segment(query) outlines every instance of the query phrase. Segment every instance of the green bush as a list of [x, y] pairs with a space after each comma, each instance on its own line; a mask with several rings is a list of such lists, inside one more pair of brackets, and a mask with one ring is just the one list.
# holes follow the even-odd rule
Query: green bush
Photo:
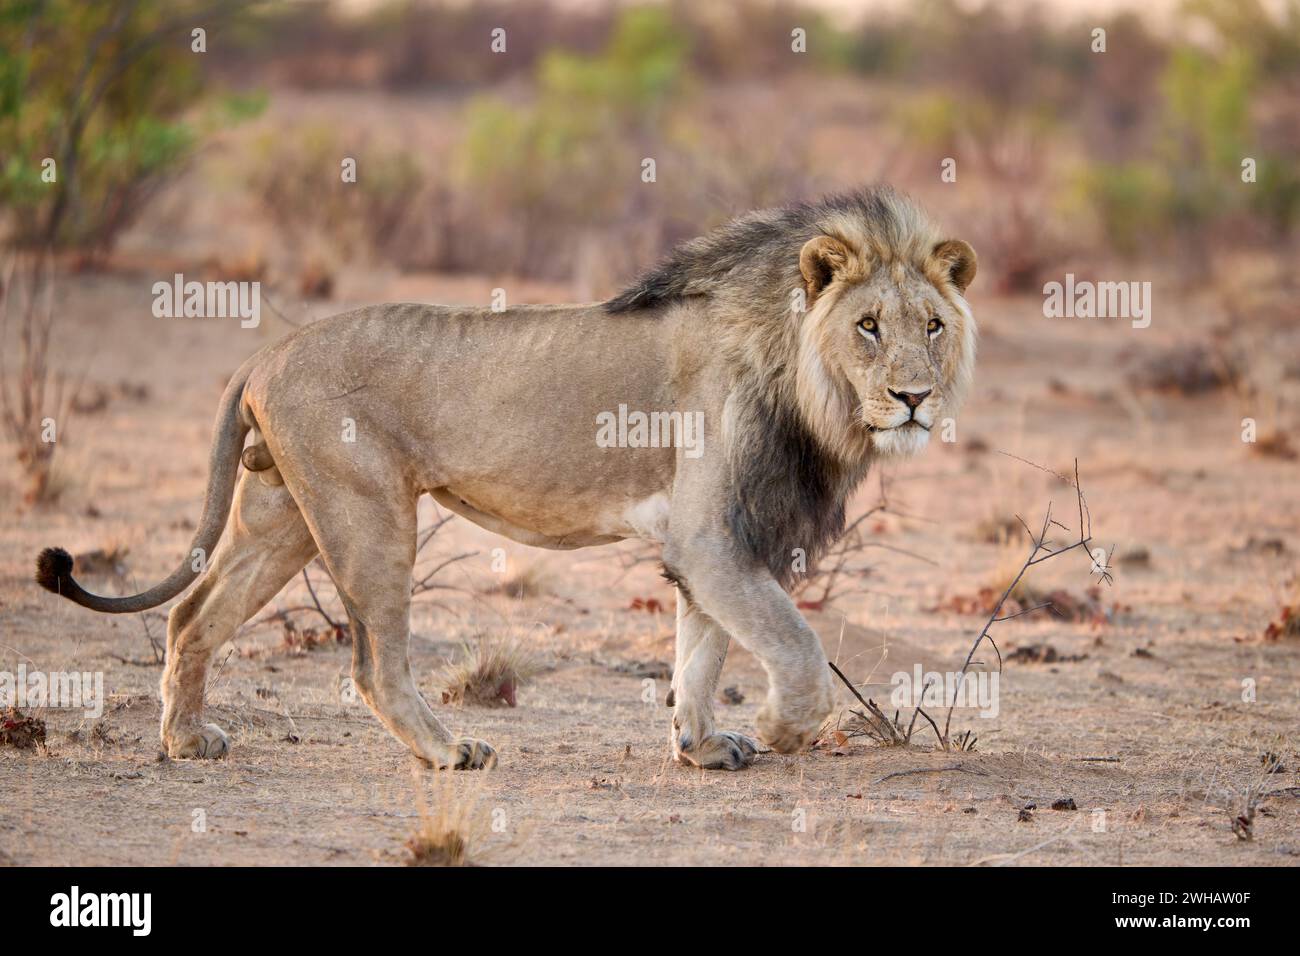
[[[399, 259], [406, 228], [414, 216], [421, 214], [414, 201], [425, 187], [427, 175], [408, 151], [383, 144], [368, 144], [363, 156], [355, 153], [355, 144], [331, 124], [309, 123], [266, 131], [256, 139], [245, 174], [253, 193], [279, 230], [294, 244], [315, 234], [327, 234], [342, 254], [351, 255], [371, 251]], [[341, 162], [346, 156], [357, 160], [357, 181], [343, 182]]]
[[1162, 233], [1170, 202], [1168, 179], [1164, 172], [1152, 163], [1135, 161], [1118, 163], [1096, 163], [1082, 173], [1082, 189], [1098, 220], [1104, 236], [1113, 249], [1125, 255], [1133, 255], [1157, 233]]
[[[99, 251], [108, 249], [122, 228], [129, 224], [162, 181], [176, 172], [193, 151], [199, 130], [181, 117], [203, 94], [204, 84], [198, 57], [190, 51], [189, 30], [198, 17], [184, 17], [186, 4], [146, 0], [131, 5], [83, 3], [78, 0], [24, 0], [7, 4], [0, 15], [0, 208], [10, 241], [19, 245], [45, 244]], [[226, 116], [239, 116], [257, 101], [246, 98], [226, 104]], [[55, 182], [42, 181], [43, 161], [54, 159]]]
[[1273, 204], [1291, 188], [1275, 163], [1268, 164], [1268, 180], [1244, 187], [1241, 180], [1242, 158], [1256, 154], [1256, 137], [1249, 110], [1256, 75], [1252, 59], [1239, 47], [1216, 55], [1188, 46], [1174, 47], [1160, 79], [1161, 108], [1148, 157], [1122, 162], [1094, 164], [1083, 173], [1083, 187], [1107, 239], [1121, 252], [1134, 253], [1143, 242], [1172, 238], [1204, 248], [1208, 228], [1252, 211], [1252, 203]]
[[653, 6], [624, 10], [604, 51], [594, 56], [552, 51], [538, 65], [536, 98], [528, 105], [517, 105], [494, 96], [474, 99], [465, 111], [466, 133], [455, 165], [469, 203], [484, 210], [509, 210], [529, 236], [507, 264], [527, 271], [557, 274], [568, 271], [552, 241], [538, 231], [546, 224], [602, 225], [626, 216], [631, 191], [626, 187], [639, 174], [640, 162], [673, 124], [667, 110], [684, 89], [688, 45], [665, 10]]

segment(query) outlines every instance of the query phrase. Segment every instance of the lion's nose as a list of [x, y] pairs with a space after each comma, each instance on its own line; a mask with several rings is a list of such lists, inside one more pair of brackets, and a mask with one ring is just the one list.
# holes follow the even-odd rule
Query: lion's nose
[[891, 389], [889, 391], [894, 398], [906, 405], [909, 409], [914, 410], [918, 408], [922, 403], [931, 393], [932, 389], [917, 392], [903, 391], [898, 391]]

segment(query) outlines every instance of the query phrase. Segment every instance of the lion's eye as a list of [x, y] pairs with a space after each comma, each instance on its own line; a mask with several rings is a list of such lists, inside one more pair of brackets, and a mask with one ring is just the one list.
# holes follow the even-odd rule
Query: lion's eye
[[928, 335], [932, 338], [937, 337], [944, 328], [944, 324], [936, 317], [932, 317], [928, 322], [926, 328]]
[[877, 320], [874, 316], [868, 315], [861, 319], [858, 324], [858, 328], [863, 334], [878, 338], [879, 334], [878, 324]]

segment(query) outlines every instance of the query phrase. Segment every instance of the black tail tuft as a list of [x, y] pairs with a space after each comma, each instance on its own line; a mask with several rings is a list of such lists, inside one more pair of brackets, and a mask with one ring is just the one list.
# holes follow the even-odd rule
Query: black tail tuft
[[57, 594], [63, 594], [70, 590], [67, 585], [71, 583], [74, 558], [63, 548], [46, 548], [37, 557], [35, 580], [44, 589]]

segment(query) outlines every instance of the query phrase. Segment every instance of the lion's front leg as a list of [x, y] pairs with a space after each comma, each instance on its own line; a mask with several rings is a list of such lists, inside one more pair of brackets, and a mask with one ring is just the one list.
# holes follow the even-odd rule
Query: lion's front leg
[[738, 770], [748, 766], [762, 747], [751, 738], [735, 732], [715, 730], [713, 700], [730, 639], [725, 630], [697, 608], [679, 590], [677, 600], [676, 660], [673, 681], [673, 714], [671, 744], [675, 760], [708, 769]]
[[792, 600], [765, 569], [737, 558], [730, 541], [720, 536], [692, 535], [684, 546], [671, 543], [664, 553], [679, 581], [689, 589], [691, 602], [710, 620], [753, 652], [769, 677], [769, 696], [757, 719], [760, 738], [773, 749], [788, 753], [805, 748], [812, 740], [833, 705], [830, 673], [819, 638], [804, 620]]

